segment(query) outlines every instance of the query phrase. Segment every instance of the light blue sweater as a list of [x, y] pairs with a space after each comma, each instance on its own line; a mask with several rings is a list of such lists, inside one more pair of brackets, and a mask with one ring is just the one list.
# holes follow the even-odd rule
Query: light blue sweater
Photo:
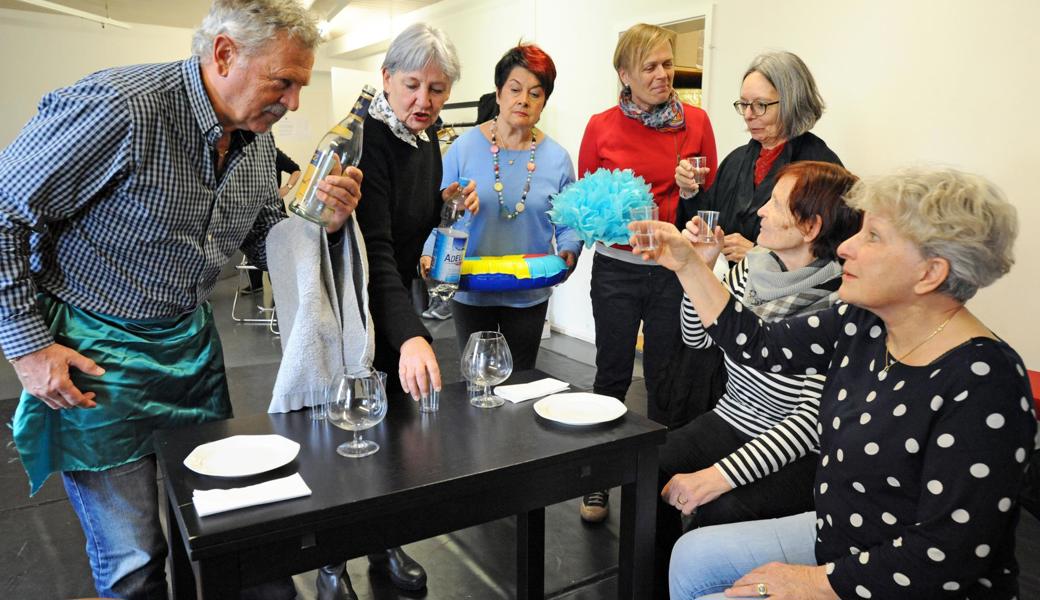
[[[552, 254], [554, 234], [557, 252], [572, 251], [577, 258], [581, 249], [581, 241], [572, 229], [553, 225], [546, 214], [551, 207], [551, 197], [575, 180], [573, 164], [567, 150], [547, 136], [536, 146], [535, 157], [536, 169], [531, 181], [531, 189], [525, 201], [525, 211], [512, 220], [502, 215], [498, 202], [498, 195], [493, 188], [495, 182], [490, 144], [477, 127], [468, 131], [453, 142], [444, 157], [441, 190], [464, 176], [475, 181], [481, 208], [470, 224], [470, 234], [466, 256], [494, 256], [541, 253]], [[498, 156], [505, 203], [511, 213], [520, 198], [526, 179], [530, 150], [501, 150]], [[453, 298], [460, 303], [476, 306], [506, 306], [520, 308], [532, 306], [545, 301], [551, 294], [551, 288], [505, 292], [458, 292]], [[433, 237], [432, 232], [424, 247], [423, 255], [432, 255]]]

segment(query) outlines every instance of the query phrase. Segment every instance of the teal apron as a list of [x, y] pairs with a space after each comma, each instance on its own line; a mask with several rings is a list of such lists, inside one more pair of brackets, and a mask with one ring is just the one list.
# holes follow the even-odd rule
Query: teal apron
[[31, 484], [31, 494], [35, 494], [52, 472], [85, 470], [100, 471], [122, 465], [153, 453], [152, 432], [157, 429], [178, 427], [231, 417], [231, 410], [220, 341], [208, 303], [181, 317], [143, 320], [121, 319], [76, 308], [42, 294], [37, 301], [56, 343], [64, 345], [92, 359], [107, 371], [99, 377], [89, 376], [70, 366], [71, 380], [81, 392], [95, 391], [97, 408], [55, 410], [23, 390], [14, 418], [12, 435]]

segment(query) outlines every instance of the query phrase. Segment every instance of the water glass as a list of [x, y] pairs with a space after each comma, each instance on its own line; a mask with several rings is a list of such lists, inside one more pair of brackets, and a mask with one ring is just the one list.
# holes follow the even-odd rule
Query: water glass
[[[652, 226], [644, 223], [636, 226], [634, 233], [635, 241], [634, 248], [639, 251], [652, 251], [657, 248], [656, 237]], [[657, 205], [650, 205], [631, 208], [629, 211], [629, 215], [630, 222], [657, 221], [660, 213]]]
[[327, 417], [327, 404], [332, 393], [332, 388], [326, 388], [324, 396], [321, 398], [317, 399], [316, 403], [310, 408], [310, 415], [313, 421], [324, 421]]
[[687, 160], [690, 164], [692, 169], [694, 169], [694, 178], [698, 185], [702, 186], [705, 184], [708, 171], [707, 158], [703, 156], [692, 156], [687, 158]]
[[337, 446], [337, 453], [345, 457], [358, 458], [371, 455], [379, 450], [379, 445], [374, 441], [362, 439], [361, 432], [380, 423], [386, 415], [388, 405], [385, 390], [376, 371], [369, 369], [360, 369], [356, 371], [345, 370], [336, 379], [327, 409], [329, 422], [338, 427], [354, 433], [352, 441]]
[[701, 210], [697, 213], [701, 223], [699, 242], [709, 244], [716, 244], [715, 233], [715, 228], [717, 227], [719, 218], [719, 212], [711, 210]]
[[512, 372], [512, 357], [505, 338], [501, 333], [493, 331], [479, 331], [471, 334], [461, 357], [461, 368], [464, 379], [482, 387], [482, 393], [470, 400], [471, 405], [482, 408], [495, 408], [504, 404], [504, 399], [491, 394], [491, 386], [501, 383], [507, 379]]
[[427, 413], [433, 413], [439, 411], [439, 392], [434, 388], [432, 378], [428, 378], [428, 392], [420, 397], [419, 406], [420, 412]]

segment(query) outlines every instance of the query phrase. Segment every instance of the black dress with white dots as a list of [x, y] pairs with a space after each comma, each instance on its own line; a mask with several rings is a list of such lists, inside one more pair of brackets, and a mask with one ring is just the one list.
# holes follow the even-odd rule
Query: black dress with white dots
[[1020, 357], [1003, 341], [978, 337], [958, 346], [926, 366], [914, 367], [895, 362], [886, 372], [885, 328], [878, 316], [845, 303], [812, 315], [767, 324], [732, 299], [708, 332], [729, 355], [753, 367], [776, 372], [825, 372], [827, 377], [820, 408], [820, 458], [814, 487], [818, 534], [815, 552], [819, 564], [826, 564], [830, 584], [842, 599], [958, 598], [1010, 600], [1018, 591], [1014, 535], [1019, 513], [1018, 498], [1025, 466], [1036, 444], [1037, 425], [1026, 372]]

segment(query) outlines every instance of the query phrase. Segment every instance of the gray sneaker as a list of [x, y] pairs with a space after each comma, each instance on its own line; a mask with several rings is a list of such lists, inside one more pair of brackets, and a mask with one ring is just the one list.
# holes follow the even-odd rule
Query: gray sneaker
[[452, 312], [450, 302], [434, 296], [431, 300], [429, 308], [422, 313], [422, 317], [429, 319], [444, 320], [448, 319], [452, 317]]

